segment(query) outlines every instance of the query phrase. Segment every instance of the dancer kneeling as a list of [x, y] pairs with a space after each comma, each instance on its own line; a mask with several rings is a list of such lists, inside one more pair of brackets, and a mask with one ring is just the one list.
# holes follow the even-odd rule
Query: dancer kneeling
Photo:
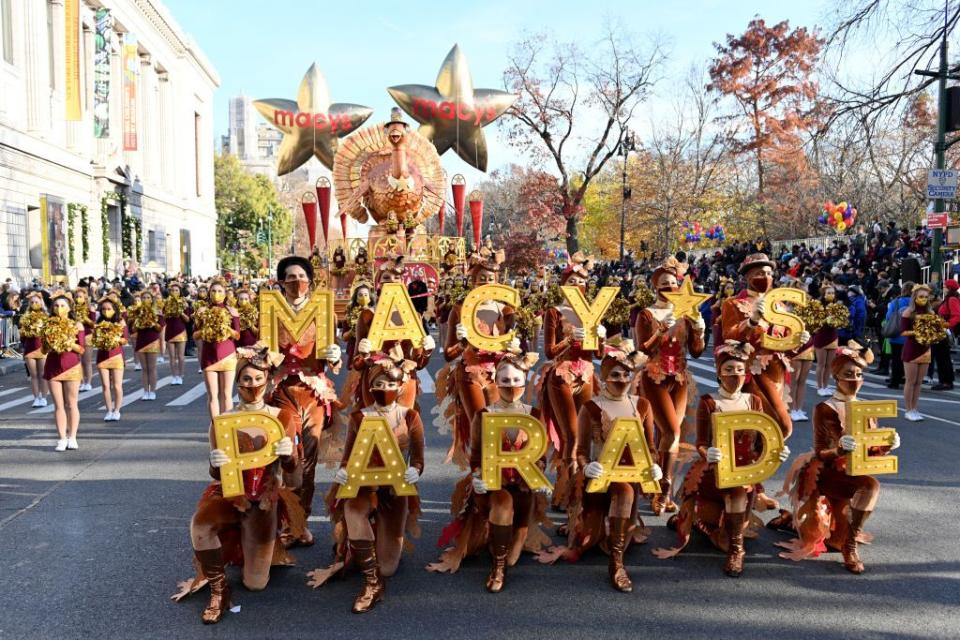
[[[177, 601], [210, 583], [210, 600], [202, 615], [203, 624], [218, 623], [231, 607], [230, 590], [225, 573], [226, 564], [242, 565], [244, 586], [251, 591], [263, 590], [268, 585], [270, 565], [293, 565], [293, 560], [278, 541], [278, 531], [282, 523], [294, 531], [302, 531], [306, 524], [304, 513], [295, 494], [289, 488], [282, 486], [281, 469], [289, 473], [295, 471], [297, 465], [294, 444], [289, 434], [275, 443], [271, 452], [279, 458], [266, 466], [242, 471], [244, 494], [226, 499], [220, 480], [220, 468], [231, 461], [222, 449], [217, 448], [214, 427], [210, 427], [210, 474], [215, 479], [204, 492], [191, 521], [190, 532], [195, 555], [196, 578], [179, 584], [180, 590], [170, 598]], [[262, 412], [288, 423], [279, 409], [264, 404], [268, 376], [284, 357], [263, 347], [238, 349], [238, 392], [241, 402], [229, 412]], [[252, 427], [238, 432], [239, 453], [248, 453], [262, 448], [263, 435], [258, 428]]]
[[[708, 394], [701, 396], [696, 419], [697, 434], [696, 447], [702, 459], [693, 463], [684, 480], [681, 490], [681, 505], [679, 513], [670, 519], [669, 524], [676, 529], [680, 544], [675, 549], [655, 549], [653, 554], [662, 559], [674, 557], [680, 553], [689, 541], [691, 531], [694, 527], [704, 533], [716, 547], [727, 552], [724, 571], [728, 576], [738, 577], [742, 574], [745, 554], [744, 535], [755, 500], [762, 489], [760, 485], [742, 486], [720, 489], [717, 485], [717, 464], [722, 460], [723, 452], [713, 445], [712, 414], [717, 412], [764, 411], [761, 396], [741, 391], [746, 377], [746, 366], [754, 351], [750, 344], [728, 340], [716, 348], [715, 357], [719, 387], [716, 399]], [[739, 467], [757, 462], [761, 451], [756, 430], [740, 430], [736, 434], [734, 456]], [[789, 450], [785, 445], [780, 454], [781, 463], [789, 457]]]
[[[784, 487], [789, 487], [794, 509], [792, 520], [797, 526], [798, 539], [778, 545], [790, 550], [779, 554], [784, 558], [796, 560], [817, 556], [826, 549], [841, 550], [845, 568], [856, 575], [864, 572], [864, 565], [858, 554], [858, 542], [871, 539], [863, 531], [864, 524], [874, 510], [879, 494], [879, 482], [870, 475], [851, 476], [846, 474], [847, 454], [860, 446], [853, 435], [845, 435], [847, 403], [857, 401], [857, 394], [864, 383], [863, 374], [873, 359], [871, 350], [851, 341], [847, 346], [838, 348], [831, 366], [836, 389], [832, 397], [816, 406], [814, 414], [813, 452], [795, 461]], [[900, 446], [900, 437], [896, 434], [891, 447], [871, 447], [870, 455], [882, 455]], [[869, 419], [869, 429], [877, 429], [876, 419]]]
[[[367, 612], [383, 597], [385, 589], [384, 577], [392, 576], [396, 571], [403, 551], [405, 531], [418, 538], [419, 499], [415, 496], [398, 496], [388, 487], [361, 487], [355, 498], [336, 499], [340, 486], [348, 483], [347, 466], [356, 443], [361, 424], [366, 417], [378, 417], [386, 420], [407, 465], [403, 478], [407, 484], [418, 483], [424, 467], [424, 432], [419, 414], [415, 409], [402, 406], [397, 401], [400, 391], [416, 364], [411, 361], [382, 359], [369, 372], [372, 405], [352, 413], [342, 462], [327, 498], [336, 540], [336, 561], [328, 568], [310, 572], [309, 586], [319, 587], [334, 575], [339, 574], [351, 557], [363, 575], [363, 587], [354, 602], [352, 610], [355, 614]], [[369, 464], [373, 468], [385, 466], [379, 451], [374, 448]]]

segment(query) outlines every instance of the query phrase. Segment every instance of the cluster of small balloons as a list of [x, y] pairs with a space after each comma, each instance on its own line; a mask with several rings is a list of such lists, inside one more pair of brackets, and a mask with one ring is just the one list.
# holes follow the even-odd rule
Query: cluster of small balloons
[[718, 224], [705, 230], [699, 222], [683, 222], [682, 225], [687, 230], [685, 234], [685, 240], [689, 243], [695, 243], [700, 241], [704, 236], [709, 240], [725, 241], [725, 232], [722, 225]]
[[828, 225], [834, 227], [838, 233], [842, 233], [853, 226], [857, 215], [857, 209], [845, 201], [838, 203], [832, 201], [828, 201], [824, 204], [823, 211], [817, 220], [821, 224]]

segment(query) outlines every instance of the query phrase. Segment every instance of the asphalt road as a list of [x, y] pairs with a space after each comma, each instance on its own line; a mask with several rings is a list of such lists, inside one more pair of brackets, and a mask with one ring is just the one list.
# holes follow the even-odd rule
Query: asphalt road
[[[643, 516], [654, 532], [647, 545], [631, 547], [626, 560], [636, 588], [632, 594], [618, 594], [608, 585], [605, 557], [597, 551], [576, 564], [540, 565], [527, 556], [509, 572], [506, 591], [494, 597], [483, 589], [489, 558], [468, 559], [456, 575], [429, 575], [423, 567], [437, 557], [436, 539], [449, 518], [449, 495], [459, 470], [442, 464], [449, 439], [428, 426], [427, 469], [419, 486], [423, 500], [422, 537], [387, 584], [386, 600], [364, 617], [349, 613], [361, 580], [355, 572], [316, 591], [306, 587], [306, 572], [331, 561], [330, 525], [318, 515], [310, 523], [319, 544], [295, 551], [299, 566], [275, 569], [266, 592], [246, 593], [235, 570], [230, 574], [239, 611], [212, 628], [200, 624], [205, 591], [176, 604], [168, 599], [177, 582], [193, 575], [187, 523], [207, 481], [207, 423], [197, 366], [190, 362], [184, 386], [169, 387], [164, 364], [156, 403], [138, 400], [139, 374], [128, 364], [125, 388], [132, 399], [120, 423], [103, 423], [98, 390], [81, 401], [80, 451], [55, 454], [52, 414], [31, 410], [28, 381], [19, 373], [0, 377], [0, 638], [309, 638], [615, 638], [653, 636], [693, 638], [960, 638], [960, 561], [957, 446], [960, 392], [925, 393], [920, 406], [925, 422], [889, 421], [901, 434], [900, 475], [882, 477], [880, 505], [867, 528], [877, 539], [862, 551], [868, 573], [856, 577], [843, 570], [838, 553], [798, 563], [777, 559], [774, 543], [787, 537], [768, 530], [747, 544], [746, 573], [738, 580], [722, 575], [723, 557], [698, 536], [677, 560], [658, 561], [649, 550], [675, 541], [663, 518]], [[421, 401], [427, 423], [434, 404], [431, 384], [441, 363], [436, 353]], [[795, 454], [810, 449], [811, 423], [801, 423], [789, 444]], [[700, 389], [714, 389], [711, 360], [694, 363]], [[872, 376], [862, 394], [865, 399], [898, 397]], [[333, 473], [324, 469], [317, 477], [325, 489]], [[817, 399], [810, 389], [808, 414]]]

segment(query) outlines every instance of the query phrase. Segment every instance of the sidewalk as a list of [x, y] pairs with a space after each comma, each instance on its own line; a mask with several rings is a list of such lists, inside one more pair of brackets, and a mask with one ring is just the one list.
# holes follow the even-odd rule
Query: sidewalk
[[9, 374], [15, 374], [18, 372], [25, 372], [23, 360], [18, 358], [0, 358], [0, 378]]

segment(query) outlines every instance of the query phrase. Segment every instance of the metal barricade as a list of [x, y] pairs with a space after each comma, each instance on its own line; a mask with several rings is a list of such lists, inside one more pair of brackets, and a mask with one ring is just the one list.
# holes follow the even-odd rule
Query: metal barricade
[[0, 316], [0, 358], [23, 358], [20, 349], [20, 338], [18, 328], [14, 322], [14, 315], [11, 313]]

